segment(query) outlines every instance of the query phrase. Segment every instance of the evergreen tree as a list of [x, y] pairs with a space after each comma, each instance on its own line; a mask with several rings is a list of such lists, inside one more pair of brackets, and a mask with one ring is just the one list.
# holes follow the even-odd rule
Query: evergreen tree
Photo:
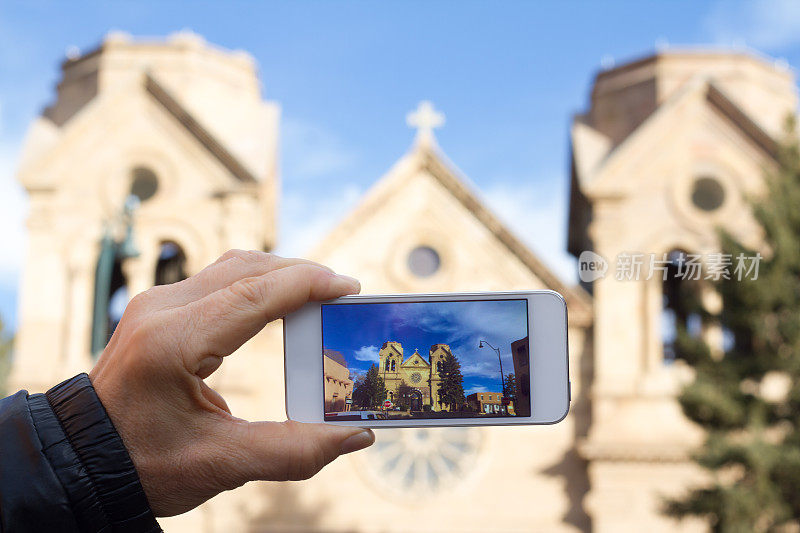
[[505, 378], [505, 396], [512, 401], [516, 401], [516, 390], [515, 373], [509, 373]]
[[2, 317], [0, 317], [0, 397], [4, 397], [6, 393], [6, 381], [8, 374], [10, 371], [13, 342], [13, 338], [6, 330]]
[[385, 387], [384, 381], [380, 375], [377, 365], [373, 364], [364, 375], [358, 377], [355, 382], [352, 396], [355, 404], [364, 409], [377, 409], [385, 400], [387, 396], [387, 391]]
[[463, 386], [463, 378], [459, 361], [449, 350], [442, 362], [441, 370], [438, 373], [441, 380], [438, 386], [438, 391], [442, 404], [447, 405], [449, 410], [453, 411], [464, 405], [465, 401]]
[[[707, 430], [706, 444], [695, 455], [694, 460], [711, 474], [711, 483], [690, 492], [685, 498], [668, 502], [666, 511], [675, 516], [695, 515], [707, 518], [714, 531], [735, 532], [795, 530], [800, 526], [800, 208], [800, 151], [793, 133], [779, 148], [778, 170], [767, 177], [767, 194], [753, 204], [753, 215], [762, 228], [765, 245], [756, 280], [739, 280], [734, 271], [728, 280], [722, 279], [714, 285], [722, 299], [723, 307], [719, 317], [713, 317], [724, 329], [728, 340], [722, 356], [714, 356], [708, 346], [683, 328], [677, 332], [676, 355], [689, 361], [696, 370], [695, 380], [681, 393], [680, 402], [686, 415]], [[755, 256], [757, 251], [748, 249], [729, 234], [721, 232], [722, 253], [731, 254], [734, 269], [740, 255]], [[787, 130], [795, 132], [793, 122]]]
[[397, 387], [397, 392], [396, 405], [404, 411], [410, 410], [411, 404], [411, 395], [414, 389], [410, 386], [404, 381]]

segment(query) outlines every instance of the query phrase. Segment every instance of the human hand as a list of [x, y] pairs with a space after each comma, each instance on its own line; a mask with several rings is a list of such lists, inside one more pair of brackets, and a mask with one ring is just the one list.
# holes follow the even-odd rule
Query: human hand
[[323, 266], [305, 260], [287, 259], [266, 253], [231, 250], [196, 275], [175, 284], [153, 287], [132, 299], [110, 341], [89, 377], [131, 456], [155, 516], [169, 516], [186, 512], [219, 493], [253, 480], [297, 480], [309, 478], [341, 454], [357, 451], [374, 443], [374, 434], [366, 429], [294, 422], [249, 422], [232, 416], [224, 399], [203, 381], [221, 365], [224, 357], [231, 354], [266, 325], [308, 303], [360, 292], [360, 285], [355, 279], [337, 275]]

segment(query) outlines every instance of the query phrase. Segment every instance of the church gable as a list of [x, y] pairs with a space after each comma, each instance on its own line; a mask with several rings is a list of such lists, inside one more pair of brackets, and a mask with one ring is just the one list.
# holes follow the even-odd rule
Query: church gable
[[[750, 215], [746, 198], [758, 195], [763, 189], [763, 173], [774, 164], [772, 141], [737, 109], [720, 107], [733, 105], [710, 85], [704, 85], [691, 97], [685, 98], [670, 114], [658, 119], [639, 135], [619, 156], [625, 159], [608, 165], [589, 189], [591, 195], [617, 194], [616, 209], [619, 217], [641, 220], [641, 226], [629, 225], [619, 228], [619, 237], [626, 239], [631, 249], [660, 253], [675, 248], [699, 250], [716, 248], [716, 226], [723, 226], [752, 244], [750, 236], [758, 234]], [[713, 199], [697, 184], [702, 180], [718, 191]]]
[[[48, 151], [38, 153], [35, 158], [29, 158], [20, 170], [20, 178], [23, 184], [35, 187], [58, 188], [61, 181], [72, 178], [78, 179], [88, 185], [93, 170], [101, 174], [100, 179], [106, 181], [115, 175], [116, 167], [136, 163], [137, 158], [162, 158], [166, 166], [180, 167], [193, 166], [193, 180], [210, 179], [209, 187], [218, 190], [228, 189], [242, 182], [254, 182], [255, 178], [240, 165], [194, 120], [192, 127], [188, 127], [169, 109], [141, 88], [131, 91], [123, 91], [100, 97], [85, 107], [63, 127]], [[107, 184], [95, 184], [96, 188], [108, 188]], [[187, 114], [183, 119], [192, 122]]]
[[391, 357], [403, 357], [403, 351], [402, 346], [400, 343], [392, 341], [386, 341], [383, 345], [380, 351], [382, 356]]
[[405, 361], [401, 365], [402, 368], [415, 368], [426, 369], [430, 367], [429, 363], [416, 351]]
[[234, 176], [243, 182], [253, 183], [257, 180], [249, 170], [227, 150], [225, 146], [218, 140], [187, 110], [165, 89], [148, 73], [145, 77], [145, 87], [148, 93], [171, 115], [211, 154]]
[[551, 289], [563, 293], [570, 306], [570, 319], [588, 323], [591, 319], [591, 308], [588, 297], [582, 290], [567, 286], [541, 263], [478, 199], [457, 175], [435, 146], [418, 142], [365, 196], [361, 203], [312, 253], [312, 258], [359, 277], [365, 292], [383, 293], [402, 292], [440, 292], [482, 290], [516, 290]]
[[[675, 94], [586, 175], [588, 165], [578, 163], [582, 153], [593, 148], [585, 143], [586, 138], [573, 134], [573, 159], [570, 207], [570, 252], [576, 255], [594, 246], [588, 236], [588, 224], [593, 221], [596, 225], [601, 213], [589, 207], [589, 200], [605, 199], [614, 203], [613, 218], [605, 211], [610, 220], [639, 220], [642, 224], [617, 224], [614, 231], [629, 249], [660, 253], [674, 249], [703, 250], [716, 248], [716, 227], [723, 226], [747, 243], [754, 245], [753, 235], [758, 235], [745, 198], [759, 195], [763, 188], [763, 173], [774, 165], [776, 142], [711, 82], [699, 76]], [[697, 185], [701, 178], [718, 190], [718, 205], [704, 207], [696, 203]]]
[[[696, 147], [686, 146], [685, 141], [704, 129], [706, 125], [698, 122], [712, 114], [717, 120], [717, 130], [721, 124], [726, 131], [715, 144], [735, 145], [736, 149], [746, 151], [748, 161], [761, 160], [763, 164], [770, 164], [774, 159], [777, 147], [773, 138], [762, 129], [712, 82], [699, 76], [675, 94], [654, 113], [634, 132], [587, 173], [587, 166], [576, 165], [578, 184], [588, 196], [621, 196], [639, 189], [648, 179], [648, 169], [658, 168], [658, 160], [670, 154], [672, 148], [682, 148], [690, 157], [700, 155]], [[592, 149], [583, 137], [573, 135], [574, 153], [581, 154]], [[680, 164], [671, 154], [672, 164]]]

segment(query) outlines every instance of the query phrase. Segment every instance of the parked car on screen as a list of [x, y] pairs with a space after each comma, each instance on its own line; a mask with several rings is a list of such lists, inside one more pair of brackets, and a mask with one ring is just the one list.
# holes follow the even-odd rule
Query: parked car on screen
[[325, 413], [326, 420], [367, 420], [386, 419], [386, 413], [379, 411], [351, 411], [347, 412], [333, 412]]

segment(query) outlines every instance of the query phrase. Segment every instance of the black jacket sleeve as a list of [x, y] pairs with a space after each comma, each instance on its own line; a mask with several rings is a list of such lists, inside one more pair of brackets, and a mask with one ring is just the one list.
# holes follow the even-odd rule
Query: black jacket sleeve
[[86, 374], [81, 374], [54, 387], [45, 394], [28, 395], [25, 390], [0, 400], [0, 533], [59, 532], [148, 533], [161, 531], [150, 508], [132, 461]]

